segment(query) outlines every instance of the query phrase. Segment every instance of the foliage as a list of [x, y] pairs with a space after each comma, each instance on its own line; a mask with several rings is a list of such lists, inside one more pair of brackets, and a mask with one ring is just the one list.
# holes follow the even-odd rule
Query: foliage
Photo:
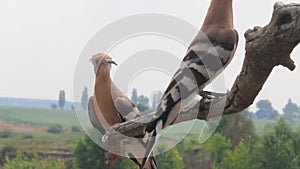
[[[246, 154], [240, 151], [243, 151], [249, 152], [258, 139], [258, 137], [255, 132], [255, 128], [253, 122], [248, 116], [247, 112], [240, 112], [242, 113], [222, 117], [218, 127], [216, 129], [215, 133], [203, 144], [198, 148], [194, 146], [192, 151], [189, 152], [194, 154], [197, 150], [199, 152], [197, 158], [199, 159], [195, 159], [189, 155], [190, 160], [185, 160], [186, 164], [196, 167], [201, 165], [201, 168], [205, 168], [209, 169], [211, 168], [218, 169], [229, 168], [235, 165], [248, 165], [243, 163], [248, 161], [241, 162], [241, 164], [232, 164], [232, 166], [228, 166], [224, 165], [224, 160], [227, 158], [228, 161], [234, 158], [241, 158], [241, 156]], [[194, 145], [198, 145], [195, 142], [190, 144]], [[191, 149], [191, 146], [188, 146], [188, 149]], [[198, 160], [198, 163], [194, 162]]]
[[162, 154], [155, 156], [155, 157], [157, 164], [158, 168], [163, 169], [170, 169], [168, 168], [177, 169], [182, 169], [183, 167], [183, 163], [182, 158], [179, 153], [177, 149], [175, 148], [172, 149], [166, 152], [165, 153], [166, 145], [159, 145], [157, 148], [160, 153], [163, 152]]
[[142, 113], [146, 113], [150, 111], [149, 107], [145, 105], [141, 104], [137, 104], [137, 106], [138, 110]]
[[262, 119], [278, 119], [279, 116], [278, 111], [273, 108], [270, 101], [268, 100], [261, 100], [257, 102], [256, 105], [258, 109], [258, 110], [255, 114], [256, 117]]
[[86, 135], [83, 139], [79, 140], [74, 150], [74, 154], [75, 158], [74, 168], [80, 169], [83, 168], [95, 169], [99, 169], [102, 167], [109, 169], [112, 167], [106, 164], [105, 163], [103, 159], [104, 155], [104, 150], [102, 149], [96, 144]]
[[9, 138], [11, 135], [11, 131], [7, 130], [3, 130], [5, 131], [1, 131], [0, 134], [0, 138]]
[[[124, 157], [120, 157], [120, 159], [116, 162], [115, 166], [111, 166], [110, 164], [106, 164], [104, 160], [104, 156], [105, 150], [104, 150], [96, 144], [87, 136], [86, 136], [78, 142], [74, 150], [75, 161], [74, 168], [80, 169], [84, 168], [95, 169], [137, 169], [138, 167], [133, 161], [128, 158]], [[176, 148], [173, 149], [155, 157], [156, 159], [157, 165], [158, 165], [160, 169], [169, 169], [167, 168], [182, 169], [183, 165], [182, 158]], [[165, 146], [158, 147], [161, 151], [165, 150]]]
[[288, 102], [283, 109], [284, 115], [284, 117], [288, 120], [300, 120], [300, 110], [297, 104], [292, 102], [290, 98]]
[[259, 162], [257, 168], [272, 169], [280, 169], [285, 168], [294, 169], [299, 168], [299, 155], [297, 155], [296, 145], [295, 134], [292, 130], [291, 126], [281, 117], [277, 122], [272, 131], [263, 135], [261, 139], [260, 143], [256, 148], [254, 157], [256, 157], [255, 161]]
[[138, 98], [138, 104], [141, 104], [148, 107], [149, 105], [149, 100], [146, 96], [142, 95], [141, 94]]
[[28, 157], [24, 157], [18, 156], [15, 158], [11, 160], [7, 157], [6, 159], [6, 163], [4, 167], [4, 169], [44, 169], [66, 169], [66, 168], [63, 161], [61, 160], [54, 160], [50, 158], [44, 159], [46, 160], [41, 159], [36, 155], [34, 158], [30, 159]]
[[222, 118], [215, 132], [220, 133], [228, 139], [231, 140], [232, 146], [234, 147], [236, 146], [242, 141], [247, 144], [253, 144], [257, 138], [257, 136], [255, 132], [255, 128], [253, 122], [250, 118], [247, 117], [247, 112], [241, 112], [241, 113], [230, 115], [223, 117]]
[[[295, 130], [290, 124], [290, 122], [280, 119], [275, 123], [267, 125], [267, 129], [263, 131], [259, 137], [255, 135], [252, 122], [248, 119], [244, 113], [234, 115], [224, 116], [221, 121], [214, 135], [204, 144], [199, 144], [196, 137], [186, 139], [175, 148], [178, 153], [182, 168], [187, 169], [200, 168], [211, 169], [213, 164], [214, 169], [243, 168], [248, 165], [250, 160], [250, 165], [251, 169], [272, 168], [276, 169], [281, 167], [292, 169], [300, 168], [300, 127]], [[76, 114], [68, 110], [59, 110], [53, 111], [49, 109], [11, 108], [0, 106], [0, 115], [1, 119], [17, 122], [18, 117], [22, 116], [22, 123], [35, 124], [40, 124], [49, 125], [55, 122], [60, 123], [66, 128], [77, 127]], [[42, 144], [48, 146], [54, 149], [62, 145], [66, 145], [66, 150], [71, 148], [74, 143], [74, 139], [81, 137], [79, 133], [60, 134], [54, 135], [50, 134], [46, 136], [38, 136], [34, 135], [34, 140], [28, 139], [24, 139], [23, 135], [17, 135], [13, 133], [10, 138], [0, 140], [2, 149], [0, 156], [4, 157], [13, 155], [19, 152], [23, 152], [23, 146], [26, 150], [36, 149], [36, 147], [31, 145], [33, 140], [37, 144]], [[91, 143], [85, 143], [80, 146], [81, 150], [74, 156], [81, 156], [82, 165], [76, 168], [90, 168], [125, 169], [131, 169], [136, 166], [132, 161], [124, 157], [119, 159], [114, 167], [100, 162], [103, 158], [104, 150], [91, 141]], [[155, 157], [158, 164], [158, 168], [162, 168], [166, 165], [174, 166], [170, 155], [163, 154]], [[267, 120], [256, 119], [256, 124], [262, 126], [271, 121]], [[18, 147], [10, 146], [5, 146], [7, 141], [12, 145], [19, 145]], [[69, 141], [61, 140], [61, 137], [69, 139]], [[76, 148], [84, 139], [81, 139], [77, 144]], [[71, 144], [69, 135], [73, 136]], [[49, 146], [55, 142], [55, 146]], [[77, 163], [78, 157], [76, 157], [75, 163]], [[94, 148], [91, 144], [95, 144]], [[182, 131], [176, 131], [179, 133]]]
[[83, 92], [82, 91], [81, 104], [82, 107], [85, 111], [87, 109], [88, 99], [88, 90], [86, 86], [85, 85]]
[[51, 108], [54, 110], [57, 109], [57, 104], [51, 104]]
[[76, 126], [72, 126], [71, 130], [73, 131], [71, 132], [81, 132], [81, 131], [80, 127]]
[[25, 139], [31, 139], [35, 137], [31, 134], [26, 134], [21, 137]]
[[131, 160], [125, 157], [121, 157], [114, 166], [105, 163], [104, 158], [105, 154], [105, 150], [104, 150], [96, 144], [86, 135], [85, 137], [79, 140], [74, 150], [74, 154], [75, 158], [74, 168], [79, 169], [87, 168], [90, 169], [133, 169], [133, 166], [136, 166]]
[[61, 133], [63, 128], [62, 125], [58, 124], [54, 124], [50, 126], [47, 130], [47, 132], [57, 134], [57, 133]]
[[176, 147], [180, 153], [179, 153], [182, 157], [183, 162], [184, 164], [184, 168], [188, 169], [193, 168], [203, 168], [208, 169], [211, 164], [210, 162], [208, 165], [205, 163], [206, 156], [204, 155], [203, 155], [205, 159], [202, 158], [199, 158], [199, 151], [204, 150], [200, 147], [202, 146], [199, 146], [197, 141], [193, 139], [185, 139], [179, 143]]
[[226, 169], [251, 169], [252, 163], [252, 157], [250, 153], [250, 148], [246, 146], [243, 142], [240, 142], [238, 146], [232, 151], [233, 150], [228, 150], [225, 152], [224, 159], [221, 164], [221, 167], [219, 168]]
[[6, 145], [1, 149], [0, 157], [1, 156], [3, 156], [4, 157], [10, 154], [16, 153], [18, 149], [16, 146]]
[[295, 134], [295, 149], [297, 154], [300, 155], [300, 126], [296, 129]]
[[195, 140], [191, 139], [185, 139], [182, 141], [176, 146], [181, 153], [184, 154], [184, 152], [189, 152], [194, 151], [194, 147], [197, 143]]
[[65, 91], [64, 90], [60, 90], [59, 94], [59, 98], [58, 105], [62, 110], [64, 108], [66, 100], [65, 97]]
[[142, 95], [138, 95], [137, 91], [138, 90], [134, 88], [132, 92], [132, 96], [131, 97], [132, 101], [136, 104], [140, 112], [145, 113], [149, 112], [150, 111], [149, 104], [149, 100], [146, 96]]
[[[229, 149], [231, 148], [231, 144], [230, 140], [223, 136], [219, 133], [217, 133], [210, 137], [210, 139], [206, 142], [204, 143], [203, 147], [206, 151], [207, 153], [203, 154], [206, 155], [208, 154], [211, 160], [214, 164], [216, 166], [218, 166], [222, 161], [224, 157], [225, 152]], [[201, 158], [201, 153], [200, 156]]]
[[[241, 116], [233, 121], [230, 116], [225, 121], [221, 121], [220, 128], [224, 128], [224, 130], [218, 129], [216, 133], [204, 144], [200, 150], [200, 160], [205, 156], [209, 156], [209, 158], [213, 163], [214, 169], [262, 169], [260, 168], [269, 169], [279, 169], [286, 168], [293, 169], [300, 168], [300, 154], [299, 156], [300, 148], [300, 127], [298, 131], [294, 132], [291, 125], [282, 118], [279, 119], [276, 124], [268, 126], [272, 128], [268, 130], [259, 138], [248, 140], [247, 134], [242, 137], [238, 136], [240, 132], [249, 132], [247, 127], [243, 128], [244, 124], [239, 124], [239, 122], [245, 123], [241, 117]], [[232, 130], [235, 126], [236, 130]], [[237, 142], [233, 141], [235, 140], [240, 140]], [[235, 131], [240, 129], [241, 131]], [[239, 143], [236, 145], [233, 143]]]

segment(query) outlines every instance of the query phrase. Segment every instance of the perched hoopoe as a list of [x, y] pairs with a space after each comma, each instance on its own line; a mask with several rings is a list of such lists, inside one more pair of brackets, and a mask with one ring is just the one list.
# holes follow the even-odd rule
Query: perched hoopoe
[[161, 130], [165, 127], [173, 123], [180, 112], [182, 106], [187, 106], [185, 100], [196, 97], [196, 91], [202, 91], [205, 86], [222, 71], [223, 71], [230, 62], [234, 55], [238, 42], [238, 34], [233, 25], [232, 0], [212, 0], [205, 19], [199, 32], [190, 45], [182, 62], [180, 67], [173, 77], [162, 98], [157, 110], [156, 115], [158, 118], [146, 126], [146, 131], [147, 133], [153, 132], [151, 140], [148, 146], [143, 163], [144, 165], [146, 163], [148, 158], [151, 157], [152, 152], [158, 140]]
[[[106, 130], [112, 126], [112, 125], [130, 120], [140, 116], [140, 113], [135, 104], [127, 97], [122, 93], [112, 81], [110, 77], [111, 64], [117, 65], [110, 56], [103, 54], [97, 54], [92, 57], [91, 61], [94, 67], [94, 71], [96, 76], [95, 81], [94, 92], [94, 96], [90, 97], [88, 106], [89, 114], [90, 119], [94, 127], [98, 129], [103, 135]], [[141, 169], [157, 169], [156, 164], [153, 156], [142, 168], [141, 167], [143, 158], [140, 158], [146, 153], [146, 143], [141, 139], [131, 139], [131, 142], [126, 144], [127, 145], [122, 145], [123, 150], [120, 150], [138, 165]], [[114, 163], [117, 159], [111, 162]]]

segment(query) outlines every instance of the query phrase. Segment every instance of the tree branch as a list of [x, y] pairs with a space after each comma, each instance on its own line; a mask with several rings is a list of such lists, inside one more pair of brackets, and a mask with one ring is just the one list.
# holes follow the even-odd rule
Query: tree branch
[[[291, 71], [295, 69], [294, 62], [290, 59], [290, 54], [300, 41], [300, 4], [290, 4], [276, 3], [274, 6], [273, 16], [269, 24], [262, 28], [260, 27], [255, 27], [246, 31], [244, 35], [246, 40], [246, 52], [242, 69], [231, 89], [228, 94], [220, 94], [208, 92], [202, 92], [198, 94], [203, 96], [202, 100], [191, 109], [182, 111], [179, 115], [175, 123], [191, 120], [197, 118], [201, 120], [208, 120], [213, 117], [237, 113], [243, 110], [253, 103], [254, 100], [262, 88], [270, 74], [275, 66], [281, 65], [288, 68]], [[122, 134], [134, 137], [138, 136], [144, 133], [145, 126], [156, 118], [153, 112], [149, 114], [125, 123], [117, 124], [107, 131], [104, 137], [104, 141], [112, 143], [113, 141], [112, 137]]]

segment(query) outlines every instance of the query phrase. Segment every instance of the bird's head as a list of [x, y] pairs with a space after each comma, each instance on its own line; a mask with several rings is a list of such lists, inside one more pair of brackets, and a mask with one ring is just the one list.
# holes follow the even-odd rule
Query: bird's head
[[111, 66], [111, 64], [113, 64], [117, 65], [116, 62], [114, 62], [110, 56], [106, 54], [101, 53], [97, 53], [99, 54], [94, 55], [90, 60], [92, 63], [94, 67], [94, 71], [96, 75], [97, 73], [100, 69], [106, 70], [110, 70]]

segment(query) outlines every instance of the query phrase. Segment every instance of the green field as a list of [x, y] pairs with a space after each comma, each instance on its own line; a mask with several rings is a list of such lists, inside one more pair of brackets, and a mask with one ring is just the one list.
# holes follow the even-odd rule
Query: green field
[[9, 122], [14, 123], [18, 123], [31, 125], [42, 126], [48, 126], [52, 124], [59, 124], [65, 127], [69, 128], [73, 126], [78, 126], [80, 125], [76, 115], [75, 111], [69, 110], [62, 110], [58, 109], [54, 110], [50, 109], [28, 108], [18, 107], [14, 107], [0, 106], [0, 120]]
[[[50, 109], [28, 108], [20, 107], [14, 107], [0, 106], [0, 134], [6, 132], [8, 136], [0, 139], [0, 167], [1, 169], [6, 156], [13, 158], [17, 155], [21, 155], [32, 156], [37, 154], [43, 158], [51, 157], [55, 159], [62, 159], [67, 167], [68, 168], [72, 168], [73, 162], [73, 150], [78, 140], [84, 136], [83, 131], [72, 131], [72, 127], [75, 128], [80, 129], [80, 124], [77, 118], [75, 111], [58, 109], [54, 110]], [[61, 132], [56, 134], [48, 132], [48, 129], [55, 124], [58, 124], [62, 126]], [[3, 155], [3, 151], [8, 148], [14, 150], [13, 152]]]
[[[14, 123], [18, 123], [31, 125], [38, 126], [48, 126], [52, 124], [59, 124], [66, 128], [69, 128], [75, 126], [81, 126], [77, 118], [75, 111], [69, 110], [62, 110], [58, 109], [54, 110], [50, 109], [30, 108], [18, 107], [14, 107], [0, 106], [0, 120], [9, 122]], [[168, 132], [175, 133], [179, 133], [177, 134], [185, 133], [189, 130], [193, 134], [199, 133], [199, 128], [200, 130], [205, 122], [201, 120], [197, 120], [194, 122], [182, 123], [177, 125], [172, 129]], [[253, 121], [257, 131], [259, 133], [264, 129], [265, 125], [271, 123], [276, 122], [272, 120], [254, 119]], [[300, 121], [296, 122], [291, 122], [296, 126], [300, 126]]]
[[[20, 124], [26, 124], [36, 126], [48, 126], [54, 124], [59, 124], [66, 128], [70, 128], [74, 126], [80, 127], [80, 124], [76, 115], [75, 111], [69, 110], [65, 110], [55, 109], [57, 110], [47, 109], [32, 108], [14, 107], [0, 106], [0, 120], [13, 123]], [[169, 130], [168, 129], [168, 133], [179, 134], [185, 134], [188, 130], [192, 134], [196, 134], [200, 132], [203, 126], [204, 121], [200, 120], [196, 120], [195, 122], [186, 122], [176, 125]], [[270, 120], [255, 119], [253, 121], [255, 126], [258, 133], [261, 133], [264, 129], [265, 125], [276, 121]], [[299, 126], [300, 122], [293, 122], [295, 126]]]
[[[189, 136], [194, 136], [199, 137], [200, 132], [201, 133], [205, 123], [206, 123], [207, 126], [212, 126], [214, 125], [209, 122], [206, 122], [202, 120], [194, 120], [196, 121], [183, 122], [167, 128], [164, 132], [176, 135], [186, 135], [187, 131], [189, 134]], [[267, 131], [268, 129], [268, 125], [271, 125], [277, 122], [276, 121], [276, 120], [257, 119], [256, 119], [253, 119], [253, 121], [255, 128], [256, 132], [258, 135], [262, 135], [266, 129]], [[300, 121], [291, 122], [290, 120], [289, 124], [290, 123], [295, 127], [296, 127], [300, 126]]]

